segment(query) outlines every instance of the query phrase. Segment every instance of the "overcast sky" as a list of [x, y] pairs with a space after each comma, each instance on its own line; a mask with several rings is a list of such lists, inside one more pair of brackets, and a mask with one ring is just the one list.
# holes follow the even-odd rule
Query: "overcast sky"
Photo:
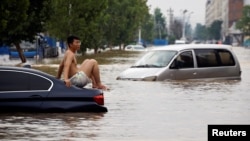
[[181, 11], [185, 10], [185, 9], [189, 11], [187, 12], [192, 12], [194, 13], [190, 14], [190, 22], [193, 28], [195, 27], [196, 23], [206, 24], [205, 23], [205, 5], [207, 0], [148, 0], [148, 3], [147, 3], [151, 8], [151, 13], [153, 13], [153, 11], [156, 7], [160, 8], [165, 17], [169, 17], [167, 15], [167, 10], [171, 9], [169, 8], [173, 9], [175, 18], [176, 17], [181, 17], [182, 13]]

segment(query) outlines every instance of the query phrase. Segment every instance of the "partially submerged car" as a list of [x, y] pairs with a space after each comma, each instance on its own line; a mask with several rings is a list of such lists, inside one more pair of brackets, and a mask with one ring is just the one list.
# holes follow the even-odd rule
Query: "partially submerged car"
[[175, 40], [175, 44], [186, 44], [186, 41], [184, 40]]
[[55, 78], [54, 76], [48, 74], [41, 71], [30, 68], [18, 67], [12, 67], [0, 66], [0, 112], [106, 112], [108, 111], [106, 107], [104, 107], [104, 96], [102, 91], [97, 89], [83, 88], [79, 88], [74, 86], [66, 87], [63, 81]]
[[144, 46], [138, 44], [136, 45], [128, 45], [125, 47], [125, 51], [147, 51]]
[[232, 47], [227, 45], [209, 44], [185, 44], [181, 45], [170, 45], [162, 47], [157, 47], [149, 51], [138, 61], [132, 66], [120, 74], [117, 78], [119, 80], [132, 80], [153, 81], [174, 80], [197, 79], [205, 78], [210, 79], [241, 79], [241, 70], [240, 65], [236, 56], [232, 50]]

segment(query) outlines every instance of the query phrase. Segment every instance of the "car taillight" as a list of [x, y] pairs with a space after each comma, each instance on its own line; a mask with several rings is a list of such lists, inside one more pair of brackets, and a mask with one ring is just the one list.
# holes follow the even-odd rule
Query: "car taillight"
[[99, 105], [104, 105], [104, 98], [103, 94], [99, 94], [101, 95], [94, 96], [94, 101]]

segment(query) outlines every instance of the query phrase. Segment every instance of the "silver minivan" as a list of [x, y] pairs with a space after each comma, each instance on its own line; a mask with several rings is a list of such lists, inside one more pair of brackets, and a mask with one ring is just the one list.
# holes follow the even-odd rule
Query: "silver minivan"
[[184, 44], [182, 45], [171, 45], [160, 47], [156, 47], [149, 51], [131, 67], [121, 73], [117, 78], [117, 80], [130, 80], [153, 81], [174, 80], [197, 79], [205, 78], [208, 79], [241, 79], [241, 70], [239, 62], [236, 56], [233, 51], [231, 46], [226, 45], [212, 44]]

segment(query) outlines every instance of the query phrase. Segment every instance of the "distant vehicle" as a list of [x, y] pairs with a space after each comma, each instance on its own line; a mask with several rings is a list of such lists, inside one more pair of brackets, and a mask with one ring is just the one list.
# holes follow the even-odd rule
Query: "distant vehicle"
[[155, 48], [149, 51], [131, 67], [121, 73], [117, 78], [119, 80], [130, 80], [153, 81], [173, 80], [196, 79], [200, 79], [204, 78], [209, 79], [241, 79], [241, 70], [240, 65], [236, 56], [232, 50], [230, 46], [226, 45], [210, 44], [185, 44], [181, 45], [167, 45], [169, 46]]
[[146, 51], [145, 47], [142, 45], [127, 45], [125, 48], [126, 51]]
[[203, 43], [199, 40], [194, 40], [190, 43], [195, 44], [200, 44]]
[[48, 74], [31, 68], [15, 67], [10, 67], [0, 66], [0, 112], [107, 112], [107, 108], [103, 106], [104, 104], [104, 96], [102, 91], [97, 89], [80, 88], [73, 86], [69, 87], [71, 88], [66, 87], [63, 81], [55, 78], [55, 77]]
[[[23, 51], [25, 57], [30, 58], [34, 58], [37, 54], [37, 49], [35, 43], [28, 42], [22, 41], [20, 44], [20, 46]], [[15, 46], [13, 44], [10, 48], [9, 53], [9, 57], [12, 58], [19, 58], [19, 56], [18, 51], [17, 51]]]
[[175, 44], [186, 44], [186, 41], [184, 40], [175, 40]]
[[[25, 57], [28, 58], [33, 58], [39, 55], [39, 57], [43, 58], [58, 57], [59, 53], [58, 51], [58, 47], [55, 47], [57, 46], [53, 44], [53, 39], [49, 37], [45, 38], [47, 39], [43, 38], [39, 39], [39, 41], [37, 41], [37, 45], [36, 46], [36, 41], [31, 42], [23, 41], [20, 44], [20, 46], [22, 50]], [[15, 58], [19, 58], [19, 54], [17, 50], [16, 51], [16, 47], [12, 44], [10, 47], [9, 51], [9, 55], [10, 59]]]

